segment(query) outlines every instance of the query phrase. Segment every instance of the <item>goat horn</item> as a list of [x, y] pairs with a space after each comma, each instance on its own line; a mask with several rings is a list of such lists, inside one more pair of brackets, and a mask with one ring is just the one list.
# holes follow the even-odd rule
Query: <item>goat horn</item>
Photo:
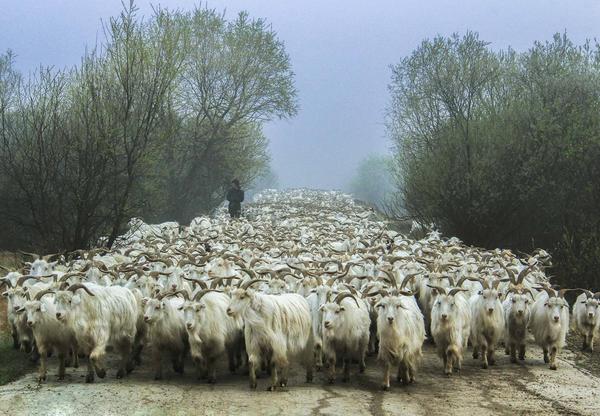
[[522, 284], [523, 281], [526, 276], [526, 275], [530, 273], [530, 269], [536, 264], [531, 264], [533, 265], [530, 265], [521, 271], [517, 277], [516, 282], [518, 284]]
[[349, 293], [345, 292], [347, 293], [342, 293], [338, 294], [334, 300], [334, 303], [336, 303], [339, 305], [341, 301], [342, 300], [347, 297], [352, 297], [355, 302], [358, 308], [360, 308], [360, 306], [356, 298], [352, 293]]
[[438, 291], [438, 293], [440, 293], [447, 294], [446, 289], [442, 287], [438, 286], [432, 285], [427, 284], [427, 286]]
[[555, 290], [551, 288], [547, 287], [535, 287], [535, 289], [539, 290], [543, 290], [547, 293], [549, 297], [557, 297], [557, 294]]
[[193, 299], [193, 301], [198, 301], [205, 295], [210, 292], [214, 292], [223, 293], [223, 291], [222, 290], [212, 289], [205, 289], [196, 293]]
[[469, 291], [467, 289], [459, 288], [452, 288], [448, 294], [449, 296], [453, 296], [460, 292], [465, 292]]
[[90, 289], [85, 286], [85, 285], [81, 283], [77, 283], [68, 287], [67, 290], [72, 292], [74, 293], [75, 291], [79, 289], [83, 289], [91, 296], [95, 296], [95, 294], [94, 293], [90, 291]]
[[36, 294], [34, 298], [34, 300], [38, 300], [37, 301], [41, 300], [42, 297], [47, 294], [55, 293], [56, 292], [52, 289], [44, 289]]
[[240, 288], [246, 290], [252, 285], [258, 282], [267, 282], [267, 280], [265, 279], [251, 279], [251, 280], [241, 284]]
[[25, 283], [24, 282], [30, 279], [39, 280], [39, 276], [25, 275], [20, 277], [19, 277], [15, 285], [16, 286], [21, 286]]

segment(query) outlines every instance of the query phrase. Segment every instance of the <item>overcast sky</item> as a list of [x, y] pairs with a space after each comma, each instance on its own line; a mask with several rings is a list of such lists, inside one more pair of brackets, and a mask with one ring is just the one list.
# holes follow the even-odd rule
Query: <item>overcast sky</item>
[[[481, 38], [490, 42], [495, 49], [510, 45], [517, 50], [525, 50], [536, 40], [549, 40], [553, 33], [566, 31], [573, 40], [581, 43], [587, 38], [600, 38], [600, 0], [361, 0], [214, 0], [207, 3], [210, 8], [226, 9], [230, 17], [242, 10], [248, 10], [252, 16], [266, 18], [284, 42], [292, 60], [301, 109], [295, 119], [271, 123], [264, 129], [270, 140], [272, 163], [282, 186], [302, 186], [328, 188], [341, 188], [345, 186], [362, 158], [371, 153], [387, 153], [389, 146], [383, 125], [383, 112], [388, 101], [387, 86], [390, 76], [389, 66], [411, 52], [425, 38], [470, 30], [478, 31]], [[26, 73], [41, 64], [59, 67], [71, 66], [78, 63], [86, 45], [94, 45], [100, 34], [100, 20], [118, 14], [121, 9], [121, 0], [0, 0], [0, 52], [11, 48], [17, 55], [17, 68]], [[190, 9], [200, 2], [189, 0], [171, 0], [155, 1], [137, 0], [142, 13], [151, 13], [151, 3], [173, 8]]]

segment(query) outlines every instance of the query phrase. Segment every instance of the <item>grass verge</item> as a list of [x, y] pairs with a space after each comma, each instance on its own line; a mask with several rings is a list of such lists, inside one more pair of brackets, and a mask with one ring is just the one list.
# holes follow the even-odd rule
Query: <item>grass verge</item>
[[35, 368], [35, 365], [31, 362], [26, 354], [13, 348], [11, 337], [5, 333], [0, 333], [0, 386], [13, 381], [14, 381]]

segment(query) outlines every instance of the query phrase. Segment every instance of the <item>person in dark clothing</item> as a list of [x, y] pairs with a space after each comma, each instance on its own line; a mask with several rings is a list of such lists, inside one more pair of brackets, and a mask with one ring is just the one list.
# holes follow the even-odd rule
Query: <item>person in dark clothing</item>
[[241, 214], [241, 204], [244, 200], [244, 192], [241, 188], [240, 183], [238, 179], [234, 179], [232, 182], [232, 188], [228, 191], [226, 199], [229, 201], [228, 210], [231, 218], [239, 218]]

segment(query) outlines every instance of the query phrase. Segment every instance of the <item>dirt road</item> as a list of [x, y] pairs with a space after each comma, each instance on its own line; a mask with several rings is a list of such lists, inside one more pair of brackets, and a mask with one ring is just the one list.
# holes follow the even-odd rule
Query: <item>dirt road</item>
[[56, 363], [51, 359], [49, 382], [38, 386], [33, 373], [13, 383], [0, 387], [0, 415], [117, 415], [187, 415], [194, 414], [219, 415], [223, 414], [248, 415], [393, 415], [476, 415], [497, 414], [501, 415], [540, 414], [597, 415], [600, 411], [600, 379], [574, 365], [575, 355], [567, 350], [561, 356], [558, 371], [551, 371], [543, 363], [537, 347], [531, 348], [525, 365], [512, 365], [500, 350], [498, 364], [487, 371], [480, 369], [479, 363], [467, 356], [462, 374], [449, 377], [443, 376], [441, 365], [431, 346], [426, 346], [423, 365], [416, 383], [407, 387], [394, 384], [389, 392], [380, 391], [381, 372], [374, 358], [369, 359], [367, 372], [361, 375], [352, 373], [352, 381], [348, 383], [325, 384], [322, 373], [318, 373], [313, 384], [304, 384], [301, 369], [294, 367], [289, 388], [280, 392], [266, 392], [267, 378], [260, 379], [258, 391], [249, 390], [245, 376], [227, 374], [225, 368], [220, 372], [217, 385], [209, 385], [195, 379], [193, 368], [189, 364], [185, 377], [180, 377], [167, 370], [165, 381], [154, 381], [147, 362], [124, 380], [115, 380], [113, 371], [104, 379], [92, 384], [84, 384], [84, 369], [68, 369], [68, 379], [59, 383], [56, 378]]

